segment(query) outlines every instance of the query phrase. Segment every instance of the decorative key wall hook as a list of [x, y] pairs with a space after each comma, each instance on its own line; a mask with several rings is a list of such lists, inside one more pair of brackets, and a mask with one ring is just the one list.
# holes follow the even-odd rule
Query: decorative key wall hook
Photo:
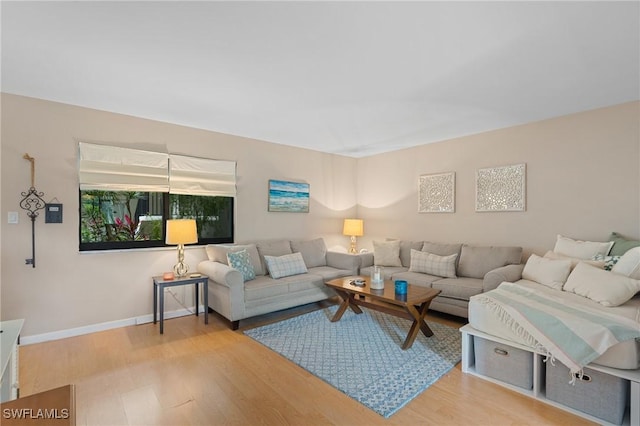
[[36, 265], [35, 260], [35, 220], [38, 215], [38, 211], [44, 209], [46, 204], [43, 198], [44, 194], [43, 192], [38, 192], [35, 188], [35, 158], [32, 157], [25, 153], [23, 158], [31, 163], [31, 185], [28, 191], [20, 193], [24, 197], [20, 202], [20, 207], [27, 211], [27, 215], [30, 217], [32, 225], [32, 257], [26, 260], [27, 265], [31, 264], [34, 269]]

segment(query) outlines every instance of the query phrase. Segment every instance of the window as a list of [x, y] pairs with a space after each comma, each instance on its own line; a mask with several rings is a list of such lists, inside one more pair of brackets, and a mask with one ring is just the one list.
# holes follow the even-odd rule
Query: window
[[80, 143], [79, 167], [80, 187], [80, 203], [79, 246], [81, 251], [155, 247], [164, 246], [165, 225], [166, 219], [189, 218], [196, 219], [199, 244], [234, 242], [234, 230], [235, 162], [213, 160], [99, 145]]

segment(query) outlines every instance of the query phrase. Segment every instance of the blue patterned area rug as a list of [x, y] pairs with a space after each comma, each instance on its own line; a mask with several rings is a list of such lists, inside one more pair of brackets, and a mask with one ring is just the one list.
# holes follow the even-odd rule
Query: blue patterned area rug
[[400, 346], [403, 342], [411, 325], [410, 321], [367, 309], [360, 316], [347, 309], [340, 322], [329, 322], [338, 307], [333, 306], [279, 322], [249, 330], [243, 333], [280, 354], [386, 418], [391, 416], [454, 367], [461, 359], [461, 335], [457, 329], [434, 322], [427, 322], [435, 334], [429, 339], [420, 332], [411, 348], [403, 351]]

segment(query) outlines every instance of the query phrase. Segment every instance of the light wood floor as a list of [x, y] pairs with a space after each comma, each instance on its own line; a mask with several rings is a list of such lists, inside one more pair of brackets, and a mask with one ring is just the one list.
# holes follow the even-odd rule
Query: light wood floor
[[[242, 322], [240, 331], [231, 331], [227, 323], [215, 314], [210, 316], [210, 323], [205, 327], [202, 317], [189, 316], [165, 321], [165, 334], [160, 336], [158, 325], [149, 324], [127, 327], [56, 341], [20, 347], [20, 373], [21, 395], [25, 396], [68, 384], [76, 384], [77, 425], [388, 425], [493, 425], [592, 424], [580, 418], [476, 377], [462, 374], [459, 365], [390, 418], [385, 419], [296, 365], [242, 334], [242, 330], [319, 308], [322, 304], [315, 304]], [[458, 327], [463, 324], [455, 318], [429, 314], [428, 321], [439, 321]]]

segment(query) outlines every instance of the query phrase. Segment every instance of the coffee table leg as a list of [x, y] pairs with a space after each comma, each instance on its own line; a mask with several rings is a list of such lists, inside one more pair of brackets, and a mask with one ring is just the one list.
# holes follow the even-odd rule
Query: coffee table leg
[[341, 292], [337, 290], [336, 291], [343, 300], [343, 301], [331, 320], [331, 322], [335, 322], [339, 321], [345, 312], [349, 307], [357, 314], [361, 314], [362, 310], [355, 304], [354, 299], [354, 294], [345, 292]]
[[401, 348], [405, 350], [410, 348], [414, 342], [420, 329], [428, 337], [434, 335], [432, 331], [428, 326], [424, 320], [430, 302], [425, 302], [420, 307], [420, 311], [416, 310], [415, 306], [410, 305], [406, 306], [407, 311], [409, 312], [414, 319], [413, 323], [405, 340]]

